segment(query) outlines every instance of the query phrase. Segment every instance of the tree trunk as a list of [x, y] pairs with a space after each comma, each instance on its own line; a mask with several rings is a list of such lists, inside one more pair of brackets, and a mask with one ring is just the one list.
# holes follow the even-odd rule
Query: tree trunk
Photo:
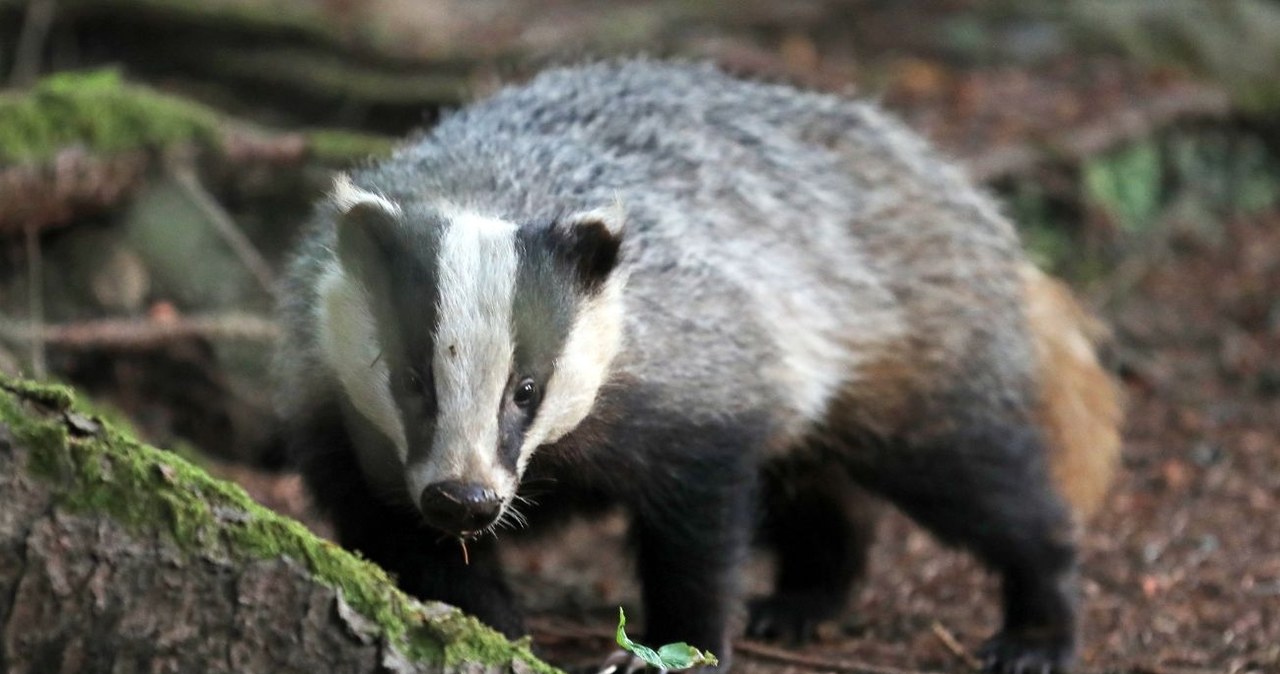
[[240, 489], [214, 479], [176, 456], [137, 443], [101, 420], [77, 409], [69, 390], [0, 379], [0, 672], [468, 672], [554, 673], [522, 644], [513, 644], [450, 606], [418, 603], [399, 592], [381, 570], [312, 535], [301, 526], [253, 504]]

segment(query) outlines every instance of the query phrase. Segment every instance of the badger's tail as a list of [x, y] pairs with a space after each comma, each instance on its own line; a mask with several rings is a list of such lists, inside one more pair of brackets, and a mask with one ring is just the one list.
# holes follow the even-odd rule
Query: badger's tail
[[1039, 367], [1040, 401], [1038, 413], [1050, 446], [1050, 465], [1055, 483], [1081, 519], [1088, 517], [1101, 503], [1119, 461], [1122, 408], [1121, 393], [1116, 382], [1099, 363], [1095, 349], [1097, 340], [1104, 332], [1102, 326], [1080, 306], [1065, 286], [1028, 264], [1022, 269], [1027, 298], [1027, 312]]

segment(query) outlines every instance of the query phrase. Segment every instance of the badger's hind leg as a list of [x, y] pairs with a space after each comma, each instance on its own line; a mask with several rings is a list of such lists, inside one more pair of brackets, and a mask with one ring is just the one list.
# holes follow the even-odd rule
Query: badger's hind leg
[[845, 608], [853, 585], [865, 574], [868, 547], [873, 539], [876, 504], [844, 471], [801, 459], [775, 461], [762, 471], [762, 510], [758, 541], [776, 553], [775, 587], [771, 595], [753, 599], [750, 603], [747, 630], [748, 636], [799, 642], [811, 640], [819, 623], [838, 617]]
[[876, 456], [873, 470], [866, 472], [867, 484], [947, 543], [966, 548], [1001, 576], [1004, 616], [1002, 630], [985, 644], [981, 652], [987, 671], [1015, 674], [1065, 671], [1073, 661], [1076, 642], [1076, 558], [1069, 511], [1051, 484], [1042, 437], [1034, 426], [988, 422], [971, 424], [932, 439], [886, 448]]

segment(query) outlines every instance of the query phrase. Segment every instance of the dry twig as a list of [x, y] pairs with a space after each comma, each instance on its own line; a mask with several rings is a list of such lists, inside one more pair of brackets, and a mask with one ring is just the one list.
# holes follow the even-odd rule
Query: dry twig
[[195, 337], [218, 340], [272, 341], [278, 337], [279, 331], [275, 323], [268, 318], [242, 313], [226, 313], [204, 316], [167, 318], [163, 320], [139, 319], [107, 319], [55, 325], [41, 325], [0, 319], [0, 339], [14, 341], [38, 341], [42, 344], [74, 349], [113, 348], [128, 350], [146, 350], [174, 341]]
[[539, 639], [550, 639], [562, 641], [603, 640], [611, 642], [616, 638], [614, 632], [606, 628], [577, 624], [566, 624], [562, 621], [543, 619], [535, 619], [530, 621], [530, 627]]
[[975, 670], [982, 670], [982, 662], [963, 647], [952, 633], [938, 621], [933, 621], [931, 628], [934, 633], [941, 641], [945, 647], [962, 660], [971, 668]]
[[1133, 140], [1150, 137], [1156, 132], [1179, 122], [1194, 119], [1221, 119], [1227, 117], [1232, 109], [1230, 98], [1224, 91], [1210, 87], [1190, 87], [1158, 96], [1135, 108], [1121, 111], [1101, 121], [1065, 131], [1053, 137], [1012, 144], [998, 145], [966, 160], [969, 175], [981, 182], [989, 182], [1026, 173], [1035, 167], [1054, 160], [1077, 162]]
[[44, 380], [47, 373], [44, 344], [38, 333], [44, 321], [43, 282], [43, 264], [39, 237], [35, 227], [29, 226], [25, 228], [26, 257], [28, 272], [28, 318], [32, 325], [37, 329], [29, 339], [30, 359], [33, 378]]
[[877, 665], [846, 659], [834, 659], [807, 655], [780, 648], [745, 640], [737, 640], [734, 645], [737, 653], [762, 659], [808, 668], [847, 674], [937, 674], [926, 670], [915, 670]]
[[230, 247], [243, 264], [268, 294], [274, 296], [275, 290], [274, 276], [270, 266], [251, 241], [241, 230], [230, 216], [203, 186], [190, 168], [173, 166], [170, 171], [176, 182], [214, 226], [218, 233]]

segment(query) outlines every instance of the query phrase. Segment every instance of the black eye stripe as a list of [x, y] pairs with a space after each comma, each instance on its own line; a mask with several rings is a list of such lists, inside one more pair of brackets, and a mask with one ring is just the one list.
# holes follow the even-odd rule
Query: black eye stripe
[[416, 368], [409, 368], [404, 370], [402, 376], [404, 389], [409, 393], [416, 394], [426, 397], [430, 397], [434, 395], [434, 382], [431, 376], [430, 370], [423, 371]]

